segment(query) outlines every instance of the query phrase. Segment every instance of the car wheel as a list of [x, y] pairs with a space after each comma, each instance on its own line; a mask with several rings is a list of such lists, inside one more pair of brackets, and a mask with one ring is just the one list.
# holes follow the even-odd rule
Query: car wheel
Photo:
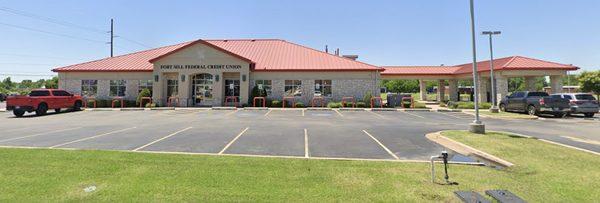
[[76, 111], [80, 111], [82, 106], [82, 102], [80, 101], [76, 101], [73, 107], [73, 110]]
[[59, 108], [55, 109], [54, 109], [56, 113], [60, 113], [61, 111], [61, 109]]
[[594, 113], [585, 113], [584, 116], [590, 118], [594, 117]]
[[500, 104], [499, 107], [500, 111], [506, 112], [506, 109], [505, 104]]
[[21, 109], [15, 109], [17, 110], [13, 110], [13, 114], [17, 117], [22, 117], [24, 115], [25, 111]]
[[46, 104], [44, 103], [43, 103], [39, 105], [35, 112], [37, 116], [41, 116], [47, 113], [48, 108]]
[[528, 114], [534, 116], [538, 115], [537, 114], [537, 110], [536, 112], [535, 106], [531, 105], [529, 107], [528, 105], [527, 112]]

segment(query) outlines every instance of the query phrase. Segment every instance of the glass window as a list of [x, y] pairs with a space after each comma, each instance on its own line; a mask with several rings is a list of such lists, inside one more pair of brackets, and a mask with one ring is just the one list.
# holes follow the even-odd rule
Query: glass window
[[569, 99], [569, 100], [573, 99], [571, 95], [563, 95], [565, 99]]
[[123, 97], [125, 96], [126, 88], [125, 80], [110, 80], [110, 92], [109, 96], [113, 96]]
[[178, 80], [167, 80], [167, 96], [170, 97], [174, 97], [178, 96]]
[[527, 96], [528, 97], [541, 97], [550, 96], [545, 92], [529, 92]]
[[301, 80], [285, 80], [285, 87], [284, 85], [285, 96], [293, 96], [297, 97], [302, 96], [302, 84]]
[[148, 89], [152, 94], [153, 82], [152, 80], [140, 80], [138, 84], [138, 93], [140, 92], [144, 89]]
[[98, 81], [96, 80], [82, 80], [81, 91], [82, 96], [90, 97], [95, 96], [96, 96], [97, 92], [97, 87]]
[[332, 81], [330, 80], [315, 80], [315, 86], [314, 90], [315, 96], [331, 97], [332, 95]]
[[594, 96], [590, 94], [578, 94], [574, 96], [578, 99], [576, 100], [596, 100]]
[[53, 91], [53, 95], [56, 96], [71, 96], [71, 94], [65, 91], [61, 90], [56, 90], [58, 91]]
[[271, 96], [272, 94], [272, 81], [270, 80], [255, 80], [255, 85], [259, 87], [259, 88], [262, 87], [267, 92], [267, 96]]
[[29, 94], [29, 96], [34, 96], [32, 97], [39, 96], [47, 96], [51, 95], [49, 93], [49, 91], [45, 90], [38, 90], [34, 91], [31, 91]]

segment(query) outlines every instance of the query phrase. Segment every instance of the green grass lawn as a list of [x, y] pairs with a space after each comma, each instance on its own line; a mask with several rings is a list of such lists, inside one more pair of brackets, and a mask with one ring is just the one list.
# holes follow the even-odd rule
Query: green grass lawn
[[[449, 169], [451, 180], [461, 183], [455, 187], [430, 183], [429, 165], [425, 163], [412, 163], [269, 158], [221, 156], [134, 153], [110, 151], [56, 150], [44, 149], [0, 149], [0, 202], [29, 201], [230, 201], [299, 201], [303, 202], [342, 201], [381, 201], [390, 202], [459, 201], [452, 192], [458, 190], [508, 189], [532, 202], [550, 201], [555, 202], [590, 202], [600, 200], [600, 160], [597, 156], [540, 142], [533, 139], [512, 138], [502, 134], [491, 134], [484, 136], [453, 133], [447, 133], [452, 139], [459, 140], [517, 164], [514, 168], [499, 170], [478, 166], [452, 165]], [[87, 193], [82, 190], [91, 185], [98, 186], [96, 191]], [[438, 170], [438, 179], [443, 174]]]

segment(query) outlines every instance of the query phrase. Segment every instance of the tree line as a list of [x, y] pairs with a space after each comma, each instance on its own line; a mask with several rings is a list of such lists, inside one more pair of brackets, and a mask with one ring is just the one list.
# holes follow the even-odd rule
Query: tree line
[[4, 78], [0, 84], [0, 93], [7, 94], [15, 94], [24, 95], [29, 93], [33, 89], [46, 88], [50, 89], [54, 89], [58, 88], [58, 77], [54, 76], [53, 78], [47, 80], [43, 79], [40, 79], [36, 81], [30, 80], [23, 80], [20, 82], [13, 82], [10, 77]]

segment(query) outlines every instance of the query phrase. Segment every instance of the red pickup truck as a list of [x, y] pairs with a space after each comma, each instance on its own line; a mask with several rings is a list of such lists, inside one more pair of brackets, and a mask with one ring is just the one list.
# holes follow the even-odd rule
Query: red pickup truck
[[12, 110], [14, 115], [18, 117], [23, 116], [25, 112], [35, 112], [38, 116], [46, 114], [48, 109], [53, 109], [57, 112], [59, 112], [64, 108], [71, 108], [74, 110], [80, 110], [83, 103], [81, 96], [72, 94], [64, 90], [56, 89], [38, 89], [31, 91], [30, 95], [24, 96], [9, 96], [6, 101], [6, 110]]

